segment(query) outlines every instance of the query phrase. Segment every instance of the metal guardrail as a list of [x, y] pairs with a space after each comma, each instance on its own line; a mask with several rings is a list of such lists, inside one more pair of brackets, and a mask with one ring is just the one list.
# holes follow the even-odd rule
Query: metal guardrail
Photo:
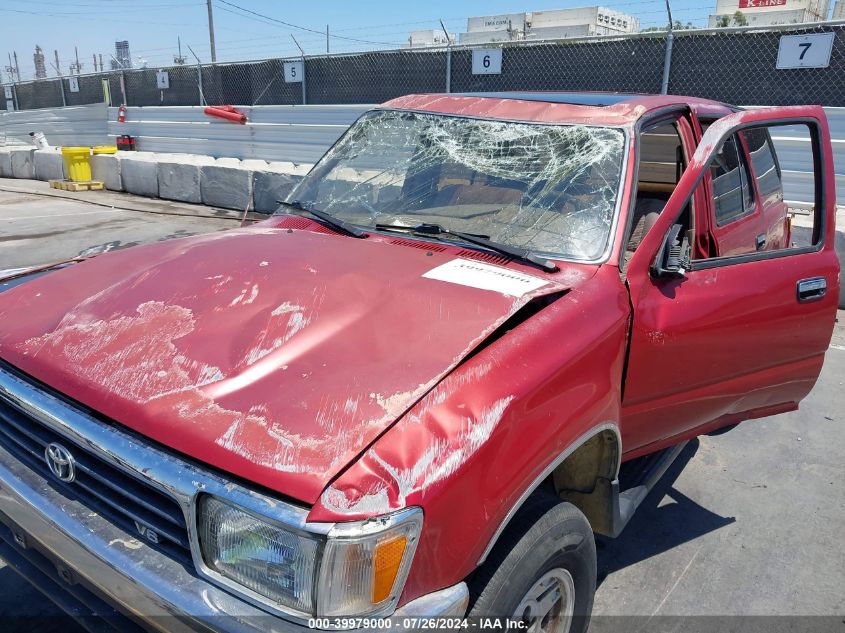
[[110, 108], [108, 114], [108, 135], [113, 138], [122, 134], [129, 134], [138, 138], [139, 149], [156, 152], [203, 154], [219, 157], [223, 156], [245, 159], [258, 159], [299, 163], [315, 163], [355, 120], [372, 105], [316, 105], [312, 106], [258, 106], [238, 108], [247, 115], [248, 122], [242, 126], [205, 115], [201, 107], [128, 107], [124, 124], [117, 122], [117, 108]]
[[[157, 152], [200, 154], [248, 159], [287, 161], [299, 164], [315, 162], [370, 105], [256, 106], [242, 108], [250, 121], [243, 126], [207, 117], [197, 106], [129, 107], [127, 113], [127, 123], [117, 123], [117, 108], [107, 108], [102, 104], [84, 106], [0, 113], [0, 144], [29, 143], [29, 131], [43, 131], [53, 145], [91, 145], [114, 142], [114, 138], [122, 133], [137, 136], [140, 149]], [[791, 201], [812, 202], [813, 187], [809, 140], [799, 129], [780, 128], [773, 135], [784, 178], [785, 197]], [[826, 108], [832, 138], [838, 203], [845, 206], [845, 108]]]
[[107, 106], [102, 103], [83, 106], [7, 112], [0, 113], [0, 146], [7, 145], [31, 144], [29, 133], [39, 131], [44, 133], [51, 144], [58, 146], [80, 145], [91, 146], [110, 143], [107, 133]]

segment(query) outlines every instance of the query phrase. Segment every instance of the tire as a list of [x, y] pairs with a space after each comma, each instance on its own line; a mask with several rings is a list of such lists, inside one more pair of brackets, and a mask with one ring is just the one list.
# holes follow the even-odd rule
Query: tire
[[533, 494], [508, 526], [489, 556], [470, 581], [470, 617], [521, 618], [531, 612], [517, 613], [517, 608], [526, 606], [524, 601], [531, 597], [552, 595], [550, 588], [560, 595], [573, 596], [574, 600], [560, 600], [557, 605], [570, 602], [572, 617], [555, 612], [555, 626], [540, 627], [546, 630], [567, 631], [571, 633], [584, 633], [588, 628], [596, 586], [596, 550], [593, 532], [585, 516], [574, 506], [545, 491]]

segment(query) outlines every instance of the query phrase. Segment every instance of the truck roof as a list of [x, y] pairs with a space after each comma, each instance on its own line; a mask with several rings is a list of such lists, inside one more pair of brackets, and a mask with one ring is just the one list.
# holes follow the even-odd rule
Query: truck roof
[[577, 92], [533, 91], [529, 92], [487, 92], [465, 93], [413, 94], [387, 101], [382, 107], [497, 119], [555, 123], [582, 123], [612, 125], [630, 125], [645, 114], [661, 107], [681, 104], [690, 106], [704, 115], [723, 116], [734, 109], [726, 104], [696, 97], [610, 92]]

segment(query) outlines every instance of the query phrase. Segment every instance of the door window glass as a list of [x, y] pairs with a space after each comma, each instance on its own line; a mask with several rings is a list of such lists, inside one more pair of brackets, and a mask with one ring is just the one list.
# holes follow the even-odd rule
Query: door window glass
[[753, 192], [750, 185], [748, 169], [743, 158], [737, 135], [732, 135], [724, 144], [711, 163], [710, 171], [714, 202], [715, 217], [717, 225], [722, 226], [751, 213], [754, 207]]
[[779, 165], [775, 157], [772, 141], [767, 128], [762, 127], [748, 129], [741, 132], [747, 146], [761, 202], [765, 205], [779, 201], [782, 197], [783, 190]]
[[[822, 242], [822, 192], [819, 187], [821, 173], [816, 173], [820, 166], [817, 132], [807, 124], [750, 126], [729, 137], [710, 163], [709, 172], [711, 179], [712, 205], [709, 228], [701, 227], [702, 237], [709, 247], [706, 255], [696, 255], [695, 259], [710, 259], [816, 246]], [[705, 181], [698, 186], [704, 189]]]

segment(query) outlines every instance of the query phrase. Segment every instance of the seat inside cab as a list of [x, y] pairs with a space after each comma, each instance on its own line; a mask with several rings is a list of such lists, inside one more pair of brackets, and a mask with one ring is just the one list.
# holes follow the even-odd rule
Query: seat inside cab
[[[628, 261], [646, 234], [654, 224], [676, 186], [685, 167], [686, 160], [681, 139], [675, 123], [670, 122], [646, 129], [640, 135], [638, 175], [636, 198], [632, 213], [630, 236], [627, 243], [624, 264], [626, 269]], [[679, 220], [685, 232], [692, 228], [688, 209]]]

